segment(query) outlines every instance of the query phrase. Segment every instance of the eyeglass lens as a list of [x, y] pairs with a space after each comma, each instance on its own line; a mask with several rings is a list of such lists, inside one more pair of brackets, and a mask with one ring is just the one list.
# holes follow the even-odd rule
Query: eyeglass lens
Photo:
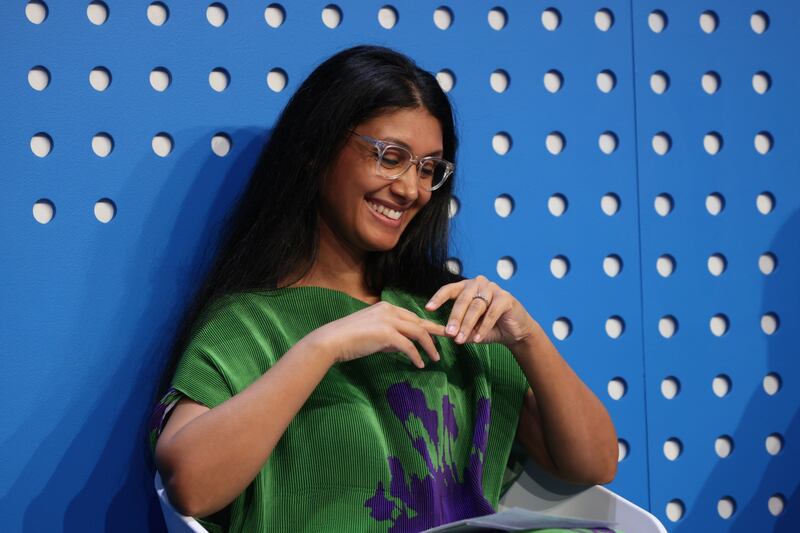
[[[393, 147], [389, 146], [385, 150], [382, 157], [378, 160], [378, 168], [382, 175], [388, 178], [394, 178], [400, 175], [408, 169], [411, 164], [411, 155], [408, 151], [398, 147]], [[447, 165], [446, 161], [433, 159], [434, 160], [426, 160], [419, 165], [418, 174], [422, 184], [427, 188], [435, 187], [445, 180], [447, 169]]]

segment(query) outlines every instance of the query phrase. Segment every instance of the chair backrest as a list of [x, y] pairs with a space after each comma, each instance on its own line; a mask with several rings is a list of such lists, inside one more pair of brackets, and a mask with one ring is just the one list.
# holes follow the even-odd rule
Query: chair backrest
[[617, 523], [620, 529], [626, 532], [647, 533], [668, 533], [662, 523], [649, 512], [606, 488], [599, 485], [585, 487], [568, 484], [556, 479], [528, 460], [525, 469], [517, 481], [512, 485], [499, 502], [499, 510], [511, 507], [518, 507], [554, 515], [592, 520], [612, 521]]
[[174, 508], [169, 500], [163, 485], [162, 480], [158, 471], [156, 471], [154, 484], [158, 496], [166, 526], [169, 533], [208, 533], [206, 529], [195, 519], [181, 514]]

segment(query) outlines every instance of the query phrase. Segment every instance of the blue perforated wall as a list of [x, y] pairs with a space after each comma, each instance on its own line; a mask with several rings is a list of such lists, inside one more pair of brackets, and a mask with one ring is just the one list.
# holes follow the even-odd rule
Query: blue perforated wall
[[0, 5], [2, 205], [0, 219], [6, 259], [1, 263], [0, 385], [7, 398], [0, 430], [0, 513], [5, 531], [138, 531], [163, 529], [147, 465], [144, 429], [151, 395], [188, 293], [209, 263], [220, 222], [243, 185], [276, 116], [304, 77], [324, 58], [345, 47], [366, 42], [394, 46], [437, 75], [454, 102], [461, 141], [453, 216], [453, 265], [469, 276], [485, 274], [516, 295], [550, 334], [560, 352], [607, 405], [621, 437], [619, 475], [608, 487], [656, 514], [671, 531], [793, 531], [800, 530], [798, 338], [800, 315], [800, 149], [797, 54], [800, 49], [800, 10], [793, 2], [743, 0], [729, 1], [497, 2], [299, 2], [62, 2], [52, 1]]

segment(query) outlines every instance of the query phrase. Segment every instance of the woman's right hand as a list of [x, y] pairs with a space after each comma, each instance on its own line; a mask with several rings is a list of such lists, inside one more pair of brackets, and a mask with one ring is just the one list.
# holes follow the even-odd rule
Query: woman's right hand
[[434, 361], [440, 361], [440, 356], [436, 349], [431, 335], [445, 336], [445, 326], [425, 319], [407, 309], [382, 301], [347, 316], [319, 327], [310, 334], [331, 352], [333, 363], [350, 361], [378, 352], [403, 352], [419, 369], [425, 366], [419, 352], [412, 341], [417, 341]]

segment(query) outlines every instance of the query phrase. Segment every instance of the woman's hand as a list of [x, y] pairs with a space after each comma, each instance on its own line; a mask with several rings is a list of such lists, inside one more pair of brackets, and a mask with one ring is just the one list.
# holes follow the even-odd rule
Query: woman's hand
[[357, 359], [378, 352], [404, 352], [417, 367], [421, 368], [425, 366], [420, 354], [412, 341], [417, 341], [434, 361], [440, 361], [440, 356], [434, 344], [431, 334], [445, 336], [444, 326], [422, 318], [407, 309], [382, 301], [337, 320], [328, 323], [318, 328], [309, 334], [322, 341], [326, 348], [330, 347], [334, 362], [343, 362]]
[[[473, 279], [468, 279], [442, 286], [431, 298], [425, 308], [433, 311], [450, 299], [455, 299], [448, 321], [446, 334], [455, 338], [455, 342], [462, 344], [467, 341], [490, 343], [498, 342], [510, 347], [533, 335], [537, 325], [535, 321], [516, 298], [486, 277], [480, 275]], [[486, 300], [475, 296], [478, 294], [484, 296]]]

